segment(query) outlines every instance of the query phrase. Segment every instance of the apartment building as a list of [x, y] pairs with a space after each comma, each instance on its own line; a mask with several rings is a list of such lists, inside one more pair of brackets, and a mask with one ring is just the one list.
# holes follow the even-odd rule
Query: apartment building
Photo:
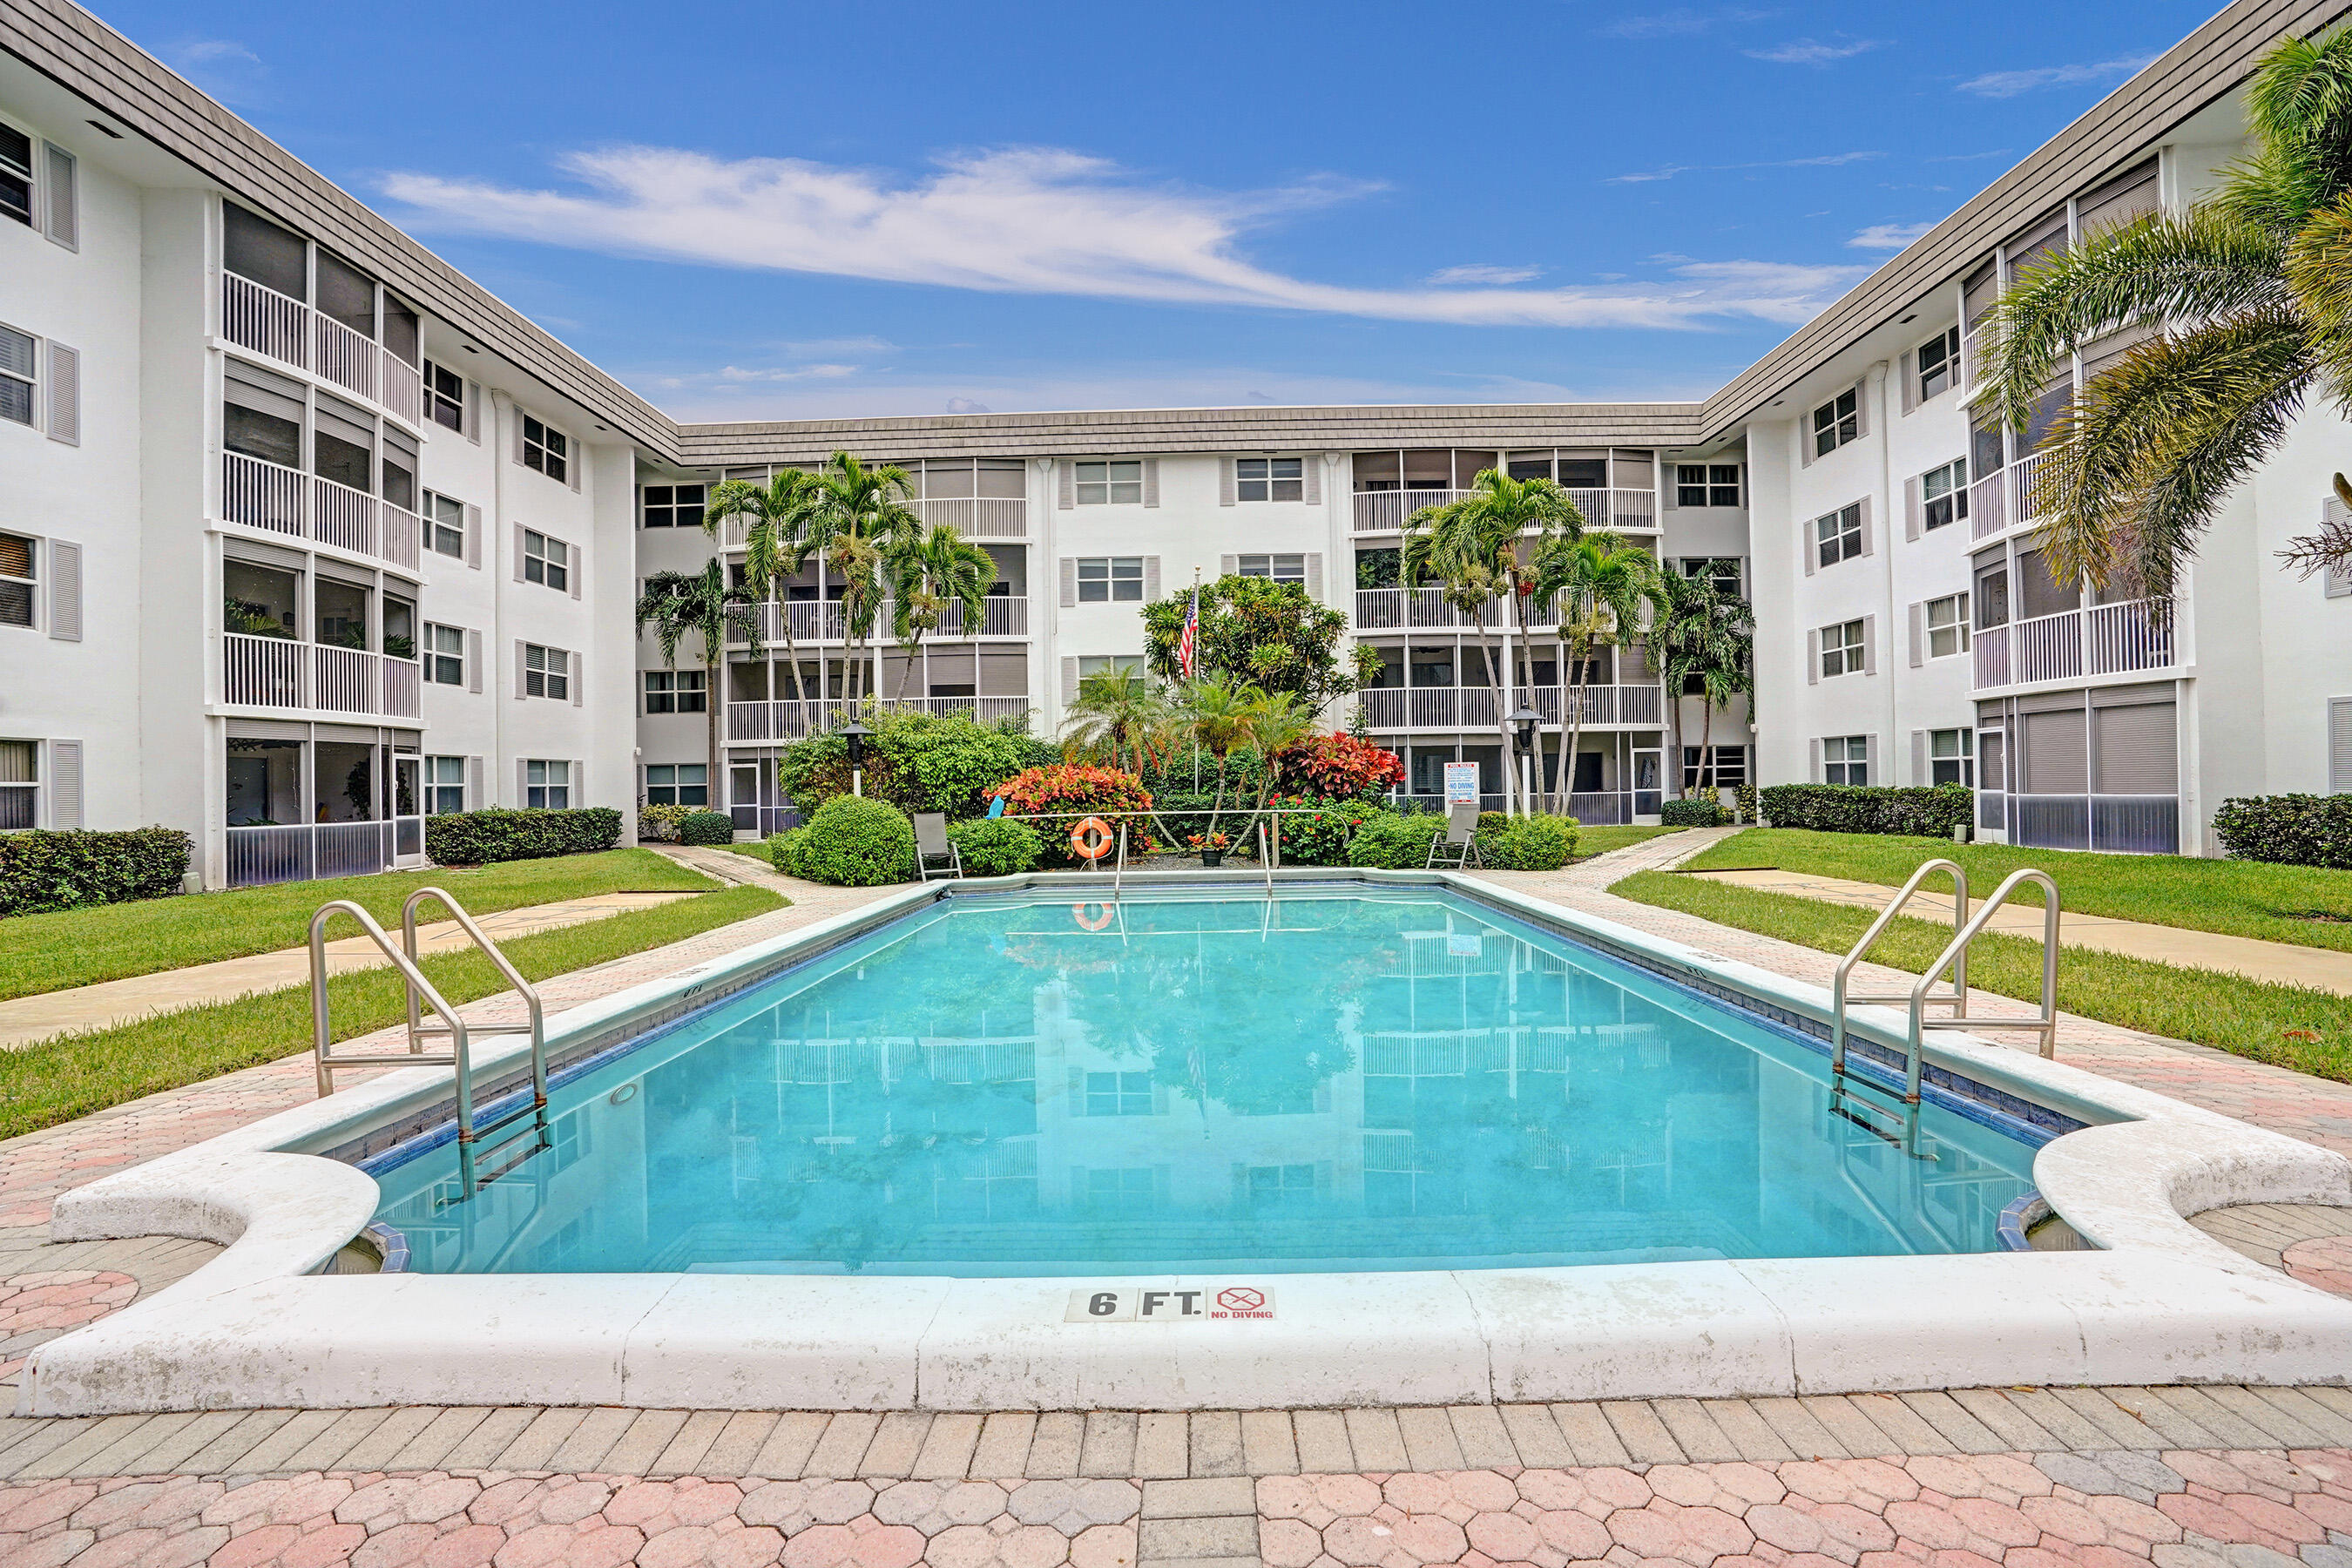
[[[1542, 779], [1589, 822], [1641, 821], [1699, 770], [1704, 732], [1718, 782], [1969, 783], [1982, 837], [2052, 847], [2211, 853], [2210, 814], [2226, 795], [2352, 787], [2352, 579], [2296, 580], [2273, 557], [2324, 512], [2347, 433], [2333, 411], [2313, 410], [2228, 510], [2168, 604], [2079, 593], [2051, 579], [2036, 547], [2030, 484], [2050, 412], [2127, 342], [2086, 345], [2021, 435], [1971, 410], [1977, 330], [2000, 289], [2033, 258], [2119, 217], [2195, 201], [2243, 144], [2235, 86], [2272, 39], [2336, 21], [2343, 6], [2248, 0], [2230, 6], [1715, 395], [1691, 404], [1171, 410], [698, 425], [677, 423], [585, 362], [66, 0], [0, 0], [0, 827], [178, 826], [196, 836], [204, 886], [280, 880], [419, 863], [425, 815], [486, 805], [716, 804], [753, 832], [784, 819], [770, 763], [778, 746], [826, 723], [853, 679], [835, 585], [813, 567], [764, 608], [759, 649], [734, 647], [714, 689], [631, 633], [641, 578], [741, 551], [698, 526], [710, 487], [850, 451], [909, 470], [916, 510], [979, 542], [999, 569], [984, 614], [951, 619], [911, 654], [877, 637], [853, 684], [887, 700], [1055, 728], [1084, 674], [1141, 658], [1144, 603], [1232, 571], [1299, 583], [1379, 656], [1369, 688], [1335, 710], [1407, 758], [1406, 795], [1436, 795], [1446, 762], [1471, 761], [1497, 797], [1507, 763], [1495, 701], [1541, 714]], [[1757, 700], [1706, 717], [1697, 698], [1665, 690], [1640, 645], [1597, 649], [1579, 680], [1556, 624], [1481, 627], [1396, 573], [1402, 520], [1493, 468], [1567, 486], [1589, 518], [1685, 570], [1734, 580], [1757, 610]], [[709, 775], [710, 705], [721, 705], [722, 777]]]

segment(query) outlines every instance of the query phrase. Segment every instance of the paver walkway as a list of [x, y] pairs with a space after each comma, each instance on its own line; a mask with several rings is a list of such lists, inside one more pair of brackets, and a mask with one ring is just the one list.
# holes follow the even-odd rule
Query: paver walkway
[[[2352, 952], [2124, 920], [2062, 908], [2061, 945], [2087, 948], [2189, 967], [2227, 972], [2259, 980], [2305, 985], [2352, 996]], [[1883, 909], [1897, 890], [1878, 884], [1780, 869], [1726, 870], [1687, 873], [1719, 882], [1874, 910]], [[1988, 930], [2039, 939], [2044, 920], [2039, 906], [2006, 904], [1995, 912]], [[1950, 922], [1954, 901], [1951, 892], [1922, 887], [1906, 910], [1921, 918]], [[1970, 900], [1971, 912], [1981, 906], [1981, 894]]]
[[[153, 1015], [310, 983], [308, 947], [295, 947], [0, 1002], [0, 1049], [18, 1048], [65, 1032], [114, 1026]], [[501, 910], [476, 917], [476, 921], [493, 941], [504, 942], [538, 931], [580, 924], [627, 910], [697, 896], [690, 890], [647, 892], [616, 892]], [[383, 966], [387, 962], [370, 938], [353, 935], [327, 942], [326, 954], [331, 973]], [[443, 920], [419, 927], [419, 949], [427, 955], [464, 948], [470, 941], [454, 920]]]

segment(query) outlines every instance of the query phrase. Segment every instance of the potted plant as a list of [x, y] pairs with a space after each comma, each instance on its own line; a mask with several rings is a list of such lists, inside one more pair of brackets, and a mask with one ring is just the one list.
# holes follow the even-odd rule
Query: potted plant
[[1230, 836], [1221, 830], [1188, 836], [1188, 844], [1200, 853], [1203, 867], [1207, 868], [1221, 868], [1223, 852], [1231, 844]]

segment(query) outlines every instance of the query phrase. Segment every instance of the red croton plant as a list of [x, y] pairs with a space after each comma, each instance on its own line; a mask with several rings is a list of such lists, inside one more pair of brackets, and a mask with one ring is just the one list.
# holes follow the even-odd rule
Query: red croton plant
[[1376, 796], [1405, 780], [1402, 760], [1396, 753], [1342, 732], [1315, 736], [1278, 754], [1285, 789], [1305, 795], [1335, 799], [1358, 799]]
[[1006, 816], [1048, 816], [1052, 819], [1034, 823], [1044, 841], [1045, 864], [1067, 867], [1086, 863], [1071, 848], [1070, 831], [1087, 815], [1101, 815], [1115, 834], [1123, 818], [1128, 831], [1128, 853], [1131, 858], [1150, 853], [1157, 847], [1148, 832], [1152, 797], [1138, 775], [1123, 770], [1092, 765], [1060, 763], [1024, 770], [988, 792], [988, 797], [1003, 799]]

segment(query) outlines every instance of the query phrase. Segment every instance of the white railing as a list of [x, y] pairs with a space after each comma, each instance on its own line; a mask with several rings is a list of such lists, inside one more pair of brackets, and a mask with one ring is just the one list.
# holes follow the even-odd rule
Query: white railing
[[[1367, 727], [1377, 730], [1491, 730], [1496, 726], [1496, 694], [1486, 687], [1370, 688], [1360, 692]], [[1547, 686], [1516, 688], [1511, 695], [1512, 705], [1526, 700], [1549, 726], [1560, 727], [1572, 721], [1586, 727], [1626, 726], [1654, 728], [1663, 723], [1663, 695], [1659, 685]]]
[[1409, 514], [1424, 507], [1446, 505], [1464, 498], [1469, 491], [1448, 489], [1409, 489], [1356, 492], [1353, 498], [1353, 532], [1400, 532]]
[[[1622, 488], [1570, 488], [1568, 492], [1584, 516], [1588, 529], [1621, 531], [1655, 531], [1657, 527], [1655, 493], [1651, 489]], [[1353, 532], [1399, 532], [1412, 512], [1426, 507], [1446, 505], [1465, 498], [1471, 491], [1453, 489], [1406, 489], [1356, 492], [1353, 497]]]
[[1964, 333], [1960, 342], [1959, 392], [1964, 401], [1973, 396], [1977, 389], [1976, 384], [1981, 335], [1980, 331], [1972, 330]]
[[222, 335], [229, 342], [288, 363], [306, 368], [310, 363], [307, 321], [310, 311], [306, 304], [254, 281], [231, 273], [224, 273]]
[[1525, 693], [1534, 710], [1542, 714], [1547, 724], [1564, 724], [1573, 721], [1587, 726], [1625, 725], [1652, 728], [1663, 724], [1663, 689], [1657, 684], [1594, 684], [1579, 687], [1536, 687]]
[[313, 645], [314, 661], [312, 692], [316, 709], [355, 713], [374, 713], [381, 700], [381, 677], [377, 667], [379, 656], [366, 651], [323, 645]]
[[1969, 491], [1971, 538], [1978, 541], [1992, 536], [2009, 527], [2034, 521], [2042, 514], [2034, 496], [2035, 479], [2049, 456], [2047, 452], [2035, 453], [1972, 483]]
[[421, 717], [422, 664], [366, 651], [240, 633], [227, 633], [223, 637], [223, 701], [227, 704], [289, 710], [311, 710], [415, 719]]
[[[811, 699], [761, 701], [731, 701], [727, 704], [728, 740], [738, 743], [793, 739], [837, 728], [862, 707], [864, 703]], [[939, 715], [962, 714], [985, 724], [1022, 717], [1032, 711], [1033, 700], [1025, 696], [1011, 697], [915, 697], [878, 700], [875, 705], [888, 710], [922, 712]]]
[[2171, 618], [2158, 621], [2159, 600], [2138, 600], [2062, 612], [1974, 633], [1974, 678], [1977, 689], [2166, 668], [2177, 662], [2177, 645]]
[[220, 512], [222, 520], [371, 555], [413, 570], [421, 563], [421, 524], [416, 514], [339, 482], [238, 453], [224, 452]]
[[382, 712], [389, 717], [421, 718], [421, 665], [416, 661], [386, 657], [382, 659], [383, 679]]
[[323, 378], [373, 401], [377, 398], [379, 347], [373, 339], [317, 310], [312, 311], [316, 349], [315, 372]]
[[[1491, 633], [1520, 629], [1508, 602], [1501, 595], [1488, 599], [1479, 615], [1461, 610], [1447, 602], [1444, 589], [1424, 587], [1356, 589], [1356, 627], [1360, 630], [1413, 629], [1474, 629], [1482, 626]], [[1525, 608], [1527, 628], [1531, 631], [1557, 626], [1556, 600], [1529, 600]]]
[[386, 500], [381, 503], [383, 558], [394, 563], [414, 569], [421, 564], [422, 521], [418, 515]]
[[1975, 689], [1989, 689], [2011, 684], [2009, 626], [1979, 629], [1973, 633], [1973, 679]]
[[1024, 498], [975, 497], [971, 498], [929, 498], [908, 503], [927, 525], [948, 524], [970, 539], [1016, 539], [1027, 536], [1026, 501]]
[[[763, 647], [782, 646], [782, 626], [788, 614], [794, 645], [807, 645], [846, 640], [847, 629], [839, 600], [761, 603], [755, 617]], [[1024, 597], [992, 595], [985, 598], [980, 629], [976, 634], [968, 630], [964, 608], [959, 601], [944, 607], [939, 626], [926, 635], [926, 639], [978, 637], [1026, 637], [1029, 629], [1029, 601]], [[893, 606], [886, 601], [876, 613], [871, 638], [878, 646], [893, 646]]]
[[[839, 601], [814, 601], [763, 602], [757, 606], [756, 621], [762, 644], [771, 647], [782, 645], [787, 616], [793, 642], [802, 645], [844, 639], [844, 620]], [[730, 627], [730, 641], [740, 641]]]
[[224, 638], [224, 700], [226, 703], [287, 709], [308, 708], [306, 645], [290, 639], [245, 634], [226, 634]]
[[[930, 636], [943, 637], [1020, 637], [1028, 635], [1028, 599], [1005, 595], [991, 595], [984, 599], [981, 626], [976, 634], [967, 630], [965, 607], [960, 600], [946, 605], [939, 626]], [[878, 624], [886, 628], [890, 623], [892, 610], [887, 604]]]
[[422, 422], [423, 404], [421, 373], [363, 333], [311, 309], [306, 303], [234, 273], [224, 273], [221, 335], [230, 342], [315, 374], [341, 388], [374, 402], [413, 425]]
[[307, 536], [306, 476], [298, 470], [236, 453], [224, 453], [222, 514], [225, 520], [299, 538]]
[[313, 536], [321, 542], [362, 554], [376, 553], [377, 498], [322, 476], [311, 475]]
[[423, 411], [421, 372], [386, 349], [382, 352], [382, 402], [389, 411], [413, 424], [421, 425]]

